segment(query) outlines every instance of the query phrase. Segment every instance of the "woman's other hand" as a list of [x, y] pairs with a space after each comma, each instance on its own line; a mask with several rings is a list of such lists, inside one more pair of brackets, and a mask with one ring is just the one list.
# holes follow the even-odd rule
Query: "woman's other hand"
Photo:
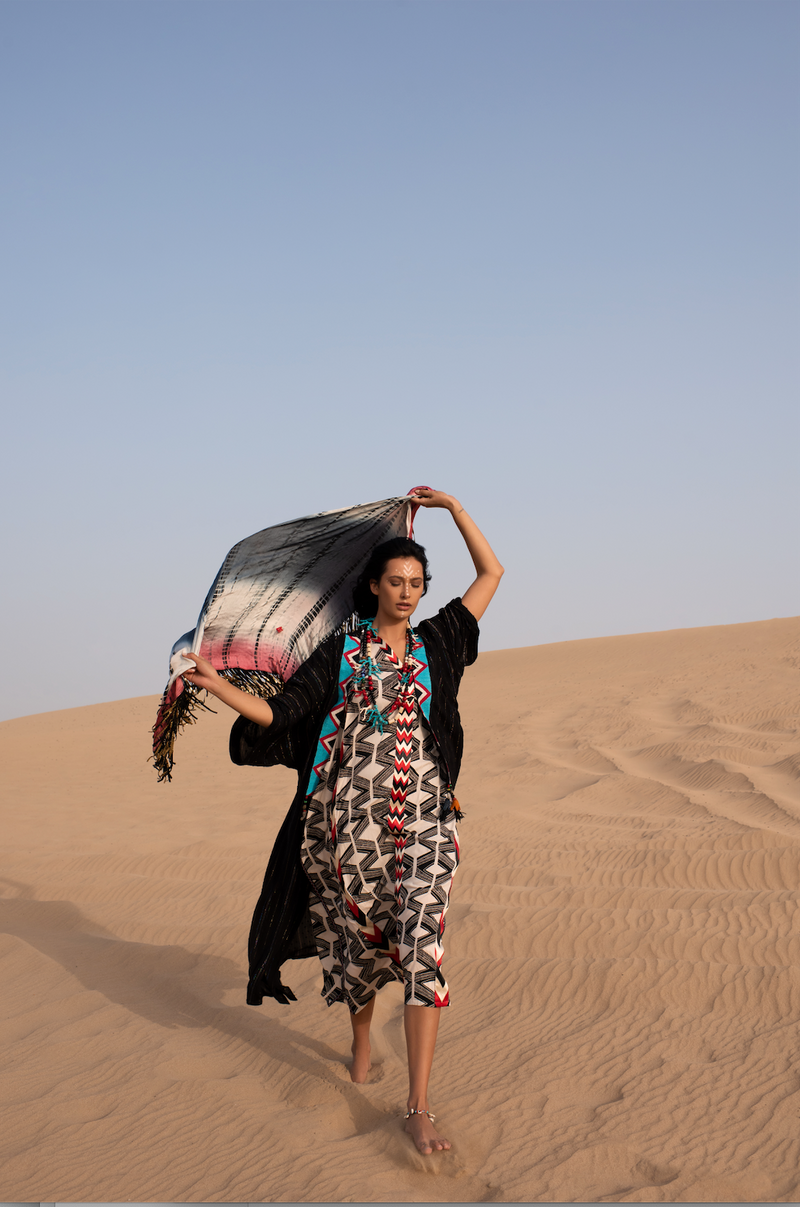
[[181, 650], [180, 653], [184, 658], [192, 660], [196, 665], [194, 669], [184, 671], [182, 677], [194, 686], [214, 692], [215, 686], [220, 683], [220, 677], [212, 665], [202, 657], [187, 650]]
[[245, 717], [266, 728], [273, 723], [272, 709], [266, 700], [239, 689], [218, 673], [210, 663], [198, 655], [182, 649], [181, 654], [195, 663], [195, 669], [183, 672], [182, 678], [193, 685], [211, 692], [215, 697]]

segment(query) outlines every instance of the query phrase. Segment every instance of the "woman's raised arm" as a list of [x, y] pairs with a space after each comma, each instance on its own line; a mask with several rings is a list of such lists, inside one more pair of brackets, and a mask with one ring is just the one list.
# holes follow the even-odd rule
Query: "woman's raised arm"
[[422, 507], [444, 508], [450, 511], [459, 530], [463, 536], [477, 573], [476, 579], [462, 596], [462, 602], [477, 620], [481, 619], [496, 591], [504, 570], [485, 537], [457, 499], [442, 492], [423, 487], [414, 492], [414, 496]]
[[219, 675], [210, 663], [198, 655], [182, 649], [183, 656], [194, 661], [196, 665], [195, 670], [183, 672], [183, 678], [194, 686], [205, 689], [241, 715], [265, 728], [269, 727], [273, 721], [273, 712], [266, 700], [241, 690]]

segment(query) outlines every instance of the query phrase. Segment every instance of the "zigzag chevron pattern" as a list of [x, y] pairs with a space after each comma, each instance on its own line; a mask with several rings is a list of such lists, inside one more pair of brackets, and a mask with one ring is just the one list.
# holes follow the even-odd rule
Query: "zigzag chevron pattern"
[[[398, 699], [400, 666], [391, 650], [382, 643], [370, 643], [369, 652], [381, 671], [375, 678], [377, 706], [385, 713], [398, 701], [391, 717], [397, 720], [382, 735], [361, 722], [357, 705], [348, 694], [339, 754], [335, 743], [308, 804], [303, 852], [304, 867], [313, 887], [311, 910], [318, 950], [323, 966], [323, 994], [328, 1002], [345, 1001], [353, 1013], [362, 1008], [379, 988], [393, 979], [404, 982], [406, 1004], [448, 1006], [449, 990], [442, 969], [445, 920], [452, 881], [459, 860], [455, 820], [440, 821], [441, 783], [436, 746], [418, 707], [418, 689], [412, 697]], [[414, 650], [415, 682], [426, 663], [422, 642]], [[357, 649], [349, 663], [357, 669]]]

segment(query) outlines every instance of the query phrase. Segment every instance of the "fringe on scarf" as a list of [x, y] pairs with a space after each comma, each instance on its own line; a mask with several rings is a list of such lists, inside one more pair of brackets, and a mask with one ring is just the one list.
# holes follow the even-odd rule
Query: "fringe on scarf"
[[[152, 760], [160, 782], [171, 781], [174, 762], [174, 743], [184, 726], [195, 723], [200, 710], [215, 713], [200, 696], [207, 698], [208, 693], [184, 681], [184, 690], [171, 704], [166, 703], [167, 692], [164, 693], [153, 730], [153, 751]], [[217, 673], [240, 689], [260, 698], [267, 699], [281, 693], [283, 689], [283, 682], [278, 674], [239, 668], [223, 668]]]

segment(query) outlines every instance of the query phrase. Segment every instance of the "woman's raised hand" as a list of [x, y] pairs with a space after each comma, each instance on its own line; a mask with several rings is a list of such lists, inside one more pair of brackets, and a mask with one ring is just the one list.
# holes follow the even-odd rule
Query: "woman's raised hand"
[[181, 655], [185, 658], [190, 659], [196, 664], [195, 668], [183, 672], [182, 677], [190, 683], [197, 687], [212, 691], [221, 680], [213, 666], [206, 660], [198, 655], [187, 650], [180, 650]]
[[415, 490], [412, 497], [423, 507], [438, 508], [445, 508], [452, 511], [458, 511], [461, 505], [451, 496], [443, 492], [426, 487], [420, 487]]

